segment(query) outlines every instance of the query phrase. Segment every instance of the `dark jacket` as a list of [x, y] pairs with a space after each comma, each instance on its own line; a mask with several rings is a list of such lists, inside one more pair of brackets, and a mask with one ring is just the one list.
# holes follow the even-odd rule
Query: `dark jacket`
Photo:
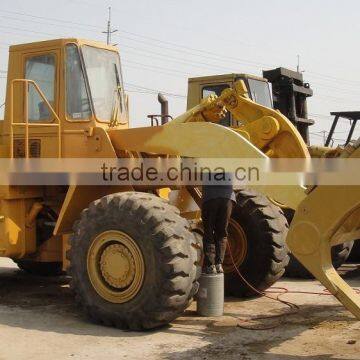
[[203, 181], [202, 192], [202, 202], [204, 203], [212, 199], [221, 198], [229, 199], [236, 202], [236, 199], [233, 187], [233, 175], [229, 173], [225, 173], [224, 180], [222, 177], [218, 177], [219, 181], [215, 178], [214, 173], [210, 173], [208, 178]]
[[236, 202], [236, 199], [235, 194], [233, 189], [233, 185], [203, 185], [202, 188], [202, 202], [204, 203], [212, 199], [221, 198], [229, 199], [235, 202]]

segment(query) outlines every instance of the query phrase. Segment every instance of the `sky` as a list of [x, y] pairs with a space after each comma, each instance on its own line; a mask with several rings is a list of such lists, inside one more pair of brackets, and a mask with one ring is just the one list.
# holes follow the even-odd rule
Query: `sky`
[[[308, 102], [309, 115], [317, 122], [310, 128], [312, 144], [322, 144], [325, 131], [329, 130], [332, 122], [331, 111], [351, 111], [360, 110], [360, 51], [358, 46], [360, 2], [356, 0], [309, 0], [305, 1], [285, 0], [228, 0], [224, 2], [212, 0], [120, 0], [115, 1], [85, 0], [30, 0], [1, 0], [0, 18], [0, 106], [5, 100], [6, 74], [9, 44], [24, 43], [54, 38], [75, 37], [106, 41], [106, 35], [102, 33], [106, 28], [109, 5], [112, 9], [112, 27], [118, 31], [112, 35], [112, 42], [117, 44], [121, 55], [125, 85], [130, 98], [130, 112], [131, 126], [149, 126], [148, 114], [159, 113], [160, 109], [156, 93], [161, 91], [168, 95], [170, 112], [175, 117], [186, 110], [187, 77], [231, 73], [247, 73], [260, 76], [263, 70], [281, 66], [296, 70], [298, 54], [300, 58], [300, 65], [305, 81], [309, 82], [315, 94]], [[349, 126], [349, 121], [341, 121], [334, 137], [342, 141], [346, 136]]]

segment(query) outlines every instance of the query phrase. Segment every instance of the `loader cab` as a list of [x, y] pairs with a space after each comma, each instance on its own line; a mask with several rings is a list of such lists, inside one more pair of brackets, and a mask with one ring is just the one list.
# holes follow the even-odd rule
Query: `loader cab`
[[[188, 85], [187, 110], [199, 104], [201, 100], [211, 95], [215, 95], [219, 96], [224, 89], [228, 88], [232, 88], [234, 83], [239, 80], [243, 80], [248, 91], [248, 94], [251, 99], [261, 105], [271, 108], [273, 108], [273, 103], [272, 94], [269, 82], [266, 79], [246, 74], [227, 74], [223, 75], [219, 75], [202, 77], [189, 78]], [[226, 117], [220, 121], [220, 124], [227, 126], [237, 126], [240, 119], [234, 119], [230, 113], [227, 113]]]
[[89, 156], [89, 146], [92, 142], [91, 135], [84, 139], [84, 133], [98, 135], [99, 130], [104, 132], [110, 127], [128, 128], [128, 104], [124, 91], [120, 60], [117, 48], [102, 43], [71, 38], [54, 40], [11, 46], [9, 53], [9, 63], [4, 121], [2, 132], [2, 143], [7, 144], [9, 150], [7, 156], [14, 157], [47, 157], [70, 156]]

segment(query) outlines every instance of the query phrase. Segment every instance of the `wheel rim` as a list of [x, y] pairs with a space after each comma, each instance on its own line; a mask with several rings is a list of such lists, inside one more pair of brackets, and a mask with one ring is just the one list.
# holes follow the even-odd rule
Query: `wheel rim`
[[106, 300], [113, 303], [124, 303], [134, 298], [139, 291], [143, 283], [145, 267], [143, 255], [140, 249], [134, 240], [128, 235], [120, 231], [107, 231], [98, 235], [93, 241], [88, 251], [87, 258], [87, 269], [90, 280], [94, 288], [99, 295]]
[[226, 273], [230, 273], [234, 271], [234, 265], [232, 259], [233, 258], [235, 264], [238, 269], [246, 258], [247, 252], [247, 238], [245, 233], [243, 229], [239, 223], [233, 219], [230, 219], [228, 229], [228, 240], [231, 250], [232, 254], [232, 258], [229, 253], [229, 249], [227, 248], [223, 265], [224, 271]]

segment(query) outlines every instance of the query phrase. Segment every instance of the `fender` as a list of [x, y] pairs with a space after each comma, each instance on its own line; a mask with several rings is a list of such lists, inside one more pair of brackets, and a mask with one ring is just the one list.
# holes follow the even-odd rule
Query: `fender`
[[74, 222], [79, 218], [82, 210], [88, 207], [91, 202], [109, 194], [120, 192], [133, 190], [133, 188], [129, 186], [83, 186], [71, 185], [68, 190], [59, 215], [54, 231], [54, 235], [66, 234], [71, 233]]

